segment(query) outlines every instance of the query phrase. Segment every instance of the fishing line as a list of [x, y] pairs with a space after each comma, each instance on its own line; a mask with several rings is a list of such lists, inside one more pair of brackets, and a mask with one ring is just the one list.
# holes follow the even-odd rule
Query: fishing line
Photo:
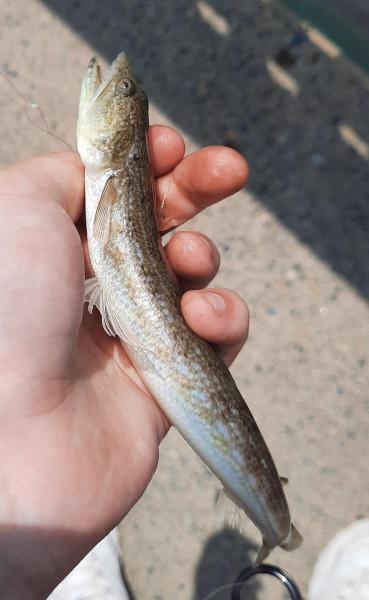
[[167, 179], [162, 200], [160, 204], [160, 209], [159, 207], [160, 212], [159, 214], [160, 218], [163, 218], [165, 205], [169, 194], [169, 190], [173, 181], [173, 177], [172, 173], [170, 173], [167, 178]]
[[266, 563], [261, 564], [245, 568], [240, 574], [233, 584], [227, 584], [218, 588], [209, 594], [204, 600], [213, 600], [219, 592], [230, 590], [232, 592], [230, 600], [241, 600], [241, 593], [243, 585], [252, 577], [261, 574], [266, 574], [278, 579], [288, 591], [291, 600], [304, 600], [297, 584], [290, 574], [283, 569], [275, 565]]
[[[0, 69], [0, 74], [7, 82], [12, 88], [15, 92], [23, 101], [25, 105], [24, 109], [25, 115], [29, 123], [30, 123], [38, 129], [43, 132], [49, 135], [55, 139], [61, 142], [67, 146], [69, 150], [73, 151], [74, 150], [70, 144], [65, 140], [61, 137], [51, 131], [44, 113], [37, 103], [26, 98], [17, 87], [8, 75], [4, 71], [3, 69]], [[36, 122], [30, 117], [29, 113], [29, 109], [36, 109], [41, 117], [42, 122], [44, 126], [43, 127]]]

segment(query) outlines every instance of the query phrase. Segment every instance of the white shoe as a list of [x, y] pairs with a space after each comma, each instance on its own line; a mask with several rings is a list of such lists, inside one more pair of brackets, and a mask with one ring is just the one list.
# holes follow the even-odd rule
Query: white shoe
[[358, 521], [338, 533], [323, 551], [316, 562], [309, 585], [309, 600], [369, 600], [369, 519]]
[[48, 597], [48, 600], [131, 600], [122, 578], [119, 556], [119, 544], [118, 531], [115, 529], [96, 546], [55, 589], [52, 594]]

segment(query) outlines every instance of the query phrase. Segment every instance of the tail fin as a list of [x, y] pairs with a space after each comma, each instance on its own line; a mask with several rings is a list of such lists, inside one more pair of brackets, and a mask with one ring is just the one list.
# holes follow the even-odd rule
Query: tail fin
[[[302, 536], [293, 524], [291, 524], [290, 531], [288, 536], [280, 545], [284, 550], [291, 551], [296, 549], [302, 544], [303, 540]], [[264, 561], [268, 556], [274, 545], [270, 546], [268, 542], [263, 538], [262, 544], [254, 564], [257, 565]]]
[[296, 549], [301, 545], [303, 541], [303, 537], [302, 536], [293, 524], [291, 524], [290, 532], [288, 536], [284, 542], [279, 545], [284, 549], [288, 551], [291, 551]]

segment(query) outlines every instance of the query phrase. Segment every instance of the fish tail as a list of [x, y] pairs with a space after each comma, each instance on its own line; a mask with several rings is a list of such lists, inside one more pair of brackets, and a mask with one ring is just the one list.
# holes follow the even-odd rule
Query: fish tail
[[282, 548], [288, 551], [291, 551], [297, 548], [301, 545], [303, 541], [303, 537], [302, 536], [293, 524], [291, 524], [291, 526], [289, 534], [287, 538], [280, 545]]
[[[291, 551], [296, 549], [303, 543], [303, 538], [295, 526], [291, 523], [290, 531], [287, 537], [283, 542], [279, 544], [283, 549], [287, 551]], [[254, 564], [257, 565], [264, 561], [268, 556], [274, 545], [271, 546], [264, 538], [262, 544], [257, 556]]]

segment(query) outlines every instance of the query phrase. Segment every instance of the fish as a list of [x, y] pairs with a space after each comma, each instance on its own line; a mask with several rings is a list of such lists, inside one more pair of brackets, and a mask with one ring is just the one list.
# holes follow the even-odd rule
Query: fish
[[290, 551], [300, 545], [302, 537], [291, 521], [289, 509], [281, 480], [264, 439], [247, 405], [216, 348], [195, 334], [183, 318], [180, 306], [181, 290], [166, 265], [157, 224], [155, 205], [155, 191], [148, 144], [148, 100], [145, 92], [134, 76], [125, 53], [120, 53], [104, 75], [96, 58], [91, 60], [82, 81], [77, 128], [77, 146], [85, 171], [85, 212], [89, 254], [95, 276], [85, 281], [85, 297], [90, 313], [95, 306], [101, 313], [102, 324], [107, 334], [119, 337], [130, 359], [146, 386], [169, 420], [222, 484], [226, 493], [260, 530], [262, 543], [257, 562], [263, 560], [276, 545]]

